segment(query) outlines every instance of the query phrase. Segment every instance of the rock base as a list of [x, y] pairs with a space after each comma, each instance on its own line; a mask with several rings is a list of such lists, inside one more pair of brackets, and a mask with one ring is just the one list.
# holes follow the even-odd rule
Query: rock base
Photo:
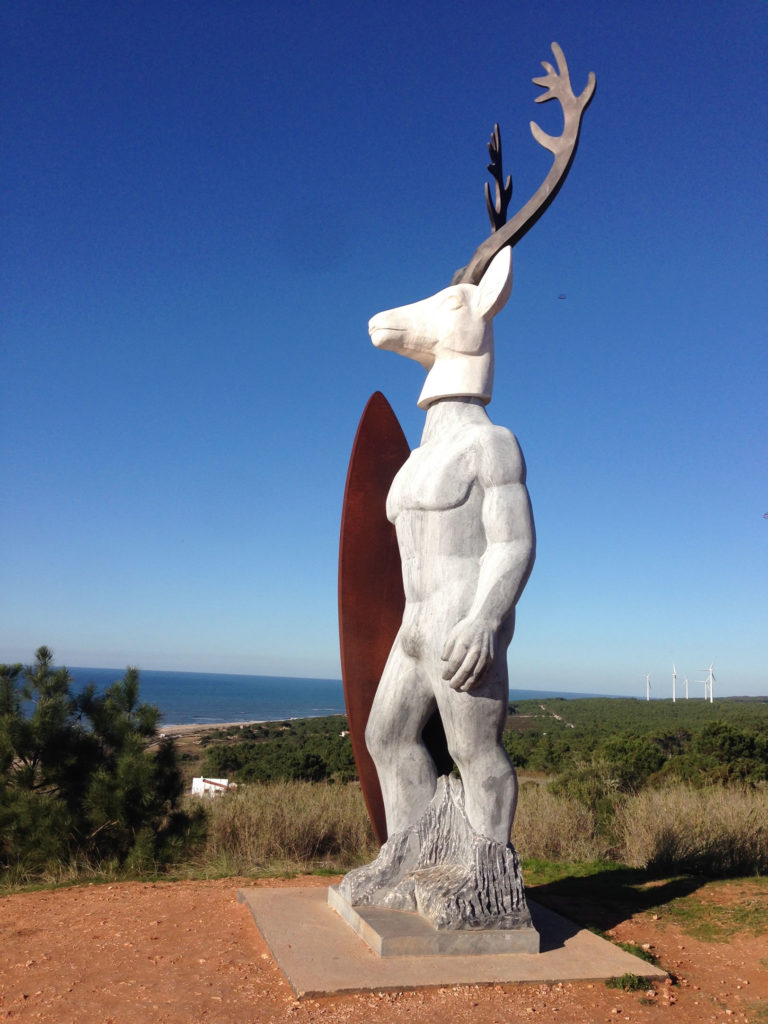
[[532, 927], [517, 854], [511, 845], [504, 846], [473, 831], [466, 816], [462, 782], [453, 776], [440, 776], [433, 799], [424, 815], [416, 824], [390, 837], [373, 863], [347, 873], [339, 887], [339, 893], [350, 906], [365, 905], [418, 913], [438, 930], [481, 929], [523, 929]]

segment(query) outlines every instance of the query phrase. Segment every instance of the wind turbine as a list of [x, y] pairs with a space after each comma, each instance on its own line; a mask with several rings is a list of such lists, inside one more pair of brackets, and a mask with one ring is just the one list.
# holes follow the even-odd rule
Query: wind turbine
[[685, 678], [685, 699], [688, 700], [689, 698], [689, 681], [687, 675]]
[[701, 681], [704, 685], [704, 700], [709, 699], [710, 703], [713, 703], [713, 683], [716, 679], [713, 670], [714, 661], [709, 665], [709, 668], [700, 670], [708, 673], [707, 679]]
[[677, 676], [675, 664], [673, 662], [672, 683], [672, 698], [673, 702], [676, 702], [676, 678]]
[[650, 677], [651, 679], [650, 673], [645, 674], [646, 686], [646, 700], [650, 702], [650, 692], [651, 688], [650, 683]]
[[713, 703], [713, 683], [715, 680], [713, 669], [714, 662], [712, 662], [709, 667], [708, 672], [708, 683], [709, 695], [710, 703]]

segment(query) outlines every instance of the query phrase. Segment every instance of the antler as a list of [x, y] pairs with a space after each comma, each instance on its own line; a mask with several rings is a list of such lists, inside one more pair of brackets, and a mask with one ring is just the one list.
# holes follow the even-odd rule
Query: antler
[[[557, 72], [547, 60], [541, 63], [547, 75], [532, 79], [534, 83], [546, 89], [546, 94], [537, 96], [535, 102], [545, 102], [555, 97], [560, 102], [564, 117], [564, 128], [561, 136], [553, 137], [544, 132], [534, 121], [529, 123], [534, 140], [554, 154], [554, 161], [544, 181], [536, 192], [510, 222], [497, 225], [491, 236], [479, 246], [469, 264], [455, 273], [451, 283], [478, 283], [495, 255], [506, 245], [514, 246], [543, 214], [555, 197], [566, 177], [576, 152], [582, 115], [592, 98], [596, 82], [595, 74], [590, 71], [587, 85], [578, 98], [573, 94], [567, 64], [562, 50], [558, 44], [553, 42], [551, 47], [557, 63]], [[497, 180], [497, 191], [499, 187], [501, 148], [498, 140], [499, 178], [495, 175], [494, 152], [490, 145], [492, 163], [488, 168]], [[490, 208], [489, 188], [486, 184], [486, 199]], [[497, 138], [498, 126], [496, 126], [491, 146]]]
[[495, 204], [492, 203], [489, 183], [485, 183], [485, 196], [488, 213], [491, 223], [492, 231], [496, 231], [505, 224], [507, 210], [512, 193], [512, 183], [510, 175], [503, 183], [502, 152], [499, 124], [496, 123], [488, 146], [491, 162], [487, 168], [495, 180]]

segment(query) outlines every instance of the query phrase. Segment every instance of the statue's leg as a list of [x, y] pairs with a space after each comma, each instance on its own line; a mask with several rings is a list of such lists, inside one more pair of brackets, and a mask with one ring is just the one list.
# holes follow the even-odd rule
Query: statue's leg
[[475, 831], [505, 845], [509, 842], [517, 801], [517, 776], [501, 741], [508, 708], [508, 684], [506, 659], [502, 657], [503, 664], [494, 665], [482, 683], [466, 693], [455, 691], [437, 675], [436, 695], [447, 738], [449, 750], [460, 772], [464, 786], [465, 808], [469, 822]]
[[388, 832], [390, 836], [416, 822], [424, 813], [435, 792], [436, 780], [435, 766], [421, 738], [421, 731], [435, 708], [435, 700], [428, 677], [419, 663], [404, 652], [397, 636], [374, 699], [366, 730], [366, 744], [376, 766], [384, 802]]

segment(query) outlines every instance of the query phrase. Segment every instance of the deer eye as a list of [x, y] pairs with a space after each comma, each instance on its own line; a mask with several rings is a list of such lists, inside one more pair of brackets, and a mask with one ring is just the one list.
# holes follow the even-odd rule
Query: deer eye
[[443, 308], [447, 310], [458, 310], [464, 305], [462, 297], [460, 294], [455, 293], [447, 296], [443, 303]]

